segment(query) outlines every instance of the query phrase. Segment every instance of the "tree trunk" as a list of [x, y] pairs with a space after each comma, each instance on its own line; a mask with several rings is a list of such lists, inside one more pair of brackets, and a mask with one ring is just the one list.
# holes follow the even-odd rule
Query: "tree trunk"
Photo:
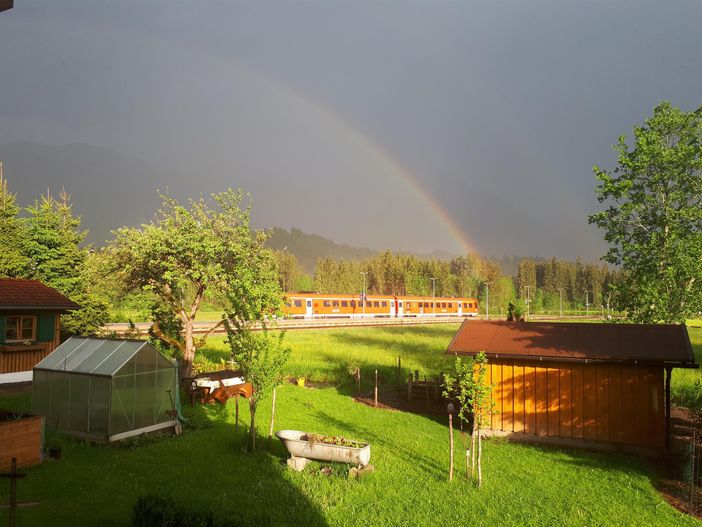
[[268, 438], [271, 439], [272, 437], [274, 426], [275, 415], [276, 401], [276, 387], [273, 388], [272, 397], [272, 407], [270, 425]]
[[181, 366], [181, 379], [185, 377], [191, 377], [193, 372], [193, 362], [195, 355], [195, 351], [194, 336], [193, 332], [194, 328], [194, 320], [189, 320], [184, 323], [184, 342], [185, 348], [183, 351], [183, 358]]
[[248, 451], [251, 453], [255, 451], [256, 445], [256, 435], [255, 418], [257, 402], [252, 399], [254, 398], [249, 398], [250, 414], [251, 419], [250, 423], [249, 434], [249, 440]]
[[449, 481], [453, 481], [454, 463], [454, 442], [453, 431], [452, 416], [453, 415], [449, 414], [449, 433], [450, 451], [449, 474]]
[[478, 451], [477, 460], [477, 472], [478, 476], [477, 480], [478, 484], [478, 488], [480, 488], [482, 483], [481, 459], [482, 457], [482, 444], [480, 431], [480, 427], [478, 427], [477, 434]]
[[476, 459], [476, 428], [477, 430], [475, 416], [474, 417], [473, 425], [471, 435], [471, 471], [469, 479], [473, 478], [475, 477]]

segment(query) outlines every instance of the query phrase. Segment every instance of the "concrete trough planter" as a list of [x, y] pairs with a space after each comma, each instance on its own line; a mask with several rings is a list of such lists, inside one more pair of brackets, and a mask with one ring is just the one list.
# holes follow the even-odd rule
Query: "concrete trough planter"
[[[295, 458], [307, 460], [311, 459], [323, 461], [337, 462], [351, 464], [362, 467], [367, 466], [370, 462], [370, 444], [361, 442], [361, 446], [357, 447], [337, 445], [310, 441], [308, 437], [308, 433], [295, 430], [282, 430], [275, 433], [291, 455], [291, 460], [295, 460]], [[296, 469], [298, 464], [292, 464], [288, 463]], [[303, 468], [306, 463], [302, 463]]]

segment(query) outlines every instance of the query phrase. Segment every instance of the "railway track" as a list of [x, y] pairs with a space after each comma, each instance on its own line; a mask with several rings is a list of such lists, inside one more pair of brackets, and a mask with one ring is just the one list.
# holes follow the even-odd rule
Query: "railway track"
[[[440, 316], [442, 317], [432, 317], [413, 318], [409, 317], [395, 318], [352, 319], [348, 318], [324, 319], [281, 319], [274, 322], [273, 327], [286, 330], [309, 329], [355, 327], [384, 326], [413, 326], [444, 323], [460, 323], [467, 317]], [[126, 323], [109, 323], [104, 328], [106, 332], [113, 332], [121, 335], [127, 333], [130, 325]], [[210, 330], [219, 321], [204, 321], [195, 323], [194, 332], [198, 334], [202, 334]], [[134, 325], [140, 333], [146, 333], [152, 324], [145, 322], [139, 322]], [[557, 317], [549, 316], [533, 315], [530, 320], [557, 320]], [[598, 316], [573, 316], [567, 318], [583, 320], [601, 318]], [[211, 334], [222, 334], [227, 332], [223, 326], [213, 330]], [[476, 319], [485, 319], [483, 315]], [[492, 317], [496, 320], [501, 320], [501, 318]]]

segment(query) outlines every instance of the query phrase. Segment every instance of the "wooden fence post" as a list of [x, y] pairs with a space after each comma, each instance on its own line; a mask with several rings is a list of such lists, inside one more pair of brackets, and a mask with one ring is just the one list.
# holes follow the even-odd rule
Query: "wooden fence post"
[[378, 405], [378, 372], [376, 368], [375, 373], [374, 394], [374, 406], [377, 407]]

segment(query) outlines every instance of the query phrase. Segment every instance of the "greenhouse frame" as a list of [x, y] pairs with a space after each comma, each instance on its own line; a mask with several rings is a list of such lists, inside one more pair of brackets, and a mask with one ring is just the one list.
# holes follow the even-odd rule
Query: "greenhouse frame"
[[92, 440], [110, 442], [141, 434], [176, 426], [177, 367], [146, 341], [136, 340], [71, 337], [35, 366], [33, 371], [32, 410], [34, 414], [44, 416], [48, 424], [71, 435]]

